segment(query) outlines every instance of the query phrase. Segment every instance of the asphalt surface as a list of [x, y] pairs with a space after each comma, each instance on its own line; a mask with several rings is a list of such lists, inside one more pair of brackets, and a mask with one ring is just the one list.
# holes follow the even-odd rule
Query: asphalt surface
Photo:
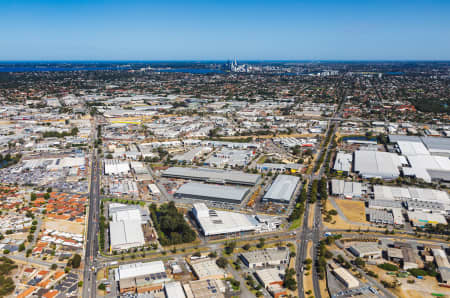
[[[89, 201], [89, 212], [85, 251], [84, 271], [83, 290], [82, 297], [95, 297], [96, 293], [96, 271], [91, 269], [96, 268], [96, 257], [98, 249], [97, 230], [97, 225], [99, 218], [99, 208], [100, 186], [100, 164], [98, 160], [97, 149], [94, 149], [92, 156]], [[95, 131], [95, 136], [92, 140], [96, 140], [97, 131]], [[94, 121], [94, 126], [96, 130], [96, 125]]]

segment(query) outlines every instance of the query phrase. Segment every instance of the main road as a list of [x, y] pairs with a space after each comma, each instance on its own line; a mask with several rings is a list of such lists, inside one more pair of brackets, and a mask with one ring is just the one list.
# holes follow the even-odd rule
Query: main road
[[97, 225], [99, 218], [99, 208], [100, 186], [100, 166], [97, 149], [95, 148], [94, 143], [97, 137], [97, 130], [95, 118], [93, 122], [94, 123], [93, 140], [92, 139], [93, 150], [91, 164], [90, 189], [89, 198], [89, 209], [86, 233], [85, 258], [84, 263], [84, 267], [83, 290], [82, 297], [96, 297], [96, 273], [95, 268], [98, 249], [97, 229]]

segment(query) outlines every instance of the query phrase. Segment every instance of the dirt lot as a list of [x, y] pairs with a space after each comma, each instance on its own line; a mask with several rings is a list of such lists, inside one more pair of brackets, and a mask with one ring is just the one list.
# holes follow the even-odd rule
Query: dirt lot
[[[335, 215], [337, 216], [333, 216], [333, 219], [330, 223], [323, 221], [323, 223], [326, 227], [334, 229], [351, 229], [355, 230], [359, 228], [363, 228], [364, 226], [357, 225], [353, 225], [348, 223], [342, 219], [339, 215]], [[334, 209], [333, 205], [328, 201], [326, 203], [326, 209], [329, 210]], [[335, 222], [334, 224], [331, 222]]]
[[336, 199], [335, 201], [336, 203], [344, 214], [350, 221], [363, 223], [367, 223], [366, 219], [364, 202], [360, 201], [347, 200], [343, 199]]
[[[303, 275], [303, 282], [304, 292], [306, 293], [309, 289], [311, 292], [313, 296], [314, 294], [314, 290], [312, 276], [312, 272], [311, 270], [307, 271], [305, 269], [304, 273], [309, 272], [309, 275]], [[308, 241], [307, 248], [307, 252], [306, 259], [311, 258], [311, 255], [312, 241]], [[309, 297], [310, 295], [306, 295], [304, 296]]]
[[[387, 274], [388, 271], [381, 269], [376, 266], [372, 265], [367, 265], [368, 269], [373, 271], [378, 274], [380, 280], [385, 280], [391, 282], [395, 280], [401, 281], [401, 286], [392, 291], [396, 295], [400, 297], [408, 298], [431, 297], [431, 293], [436, 293], [443, 294], [449, 297], [450, 293], [450, 288], [439, 287], [436, 279], [432, 277], [426, 276], [422, 281], [412, 276], [405, 278], [401, 278]], [[413, 280], [416, 282], [412, 284], [407, 283], [407, 280]]]
[[49, 229], [56, 230], [62, 232], [72, 233], [77, 234], [83, 234], [84, 230], [84, 225], [82, 224], [67, 221], [61, 220], [45, 220], [43, 224], [43, 228], [45, 229]]
[[313, 205], [310, 205], [309, 209], [308, 220], [308, 228], [312, 228], [312, 227], [314, 223], [314, 218], [315, 204], [311, 204]]

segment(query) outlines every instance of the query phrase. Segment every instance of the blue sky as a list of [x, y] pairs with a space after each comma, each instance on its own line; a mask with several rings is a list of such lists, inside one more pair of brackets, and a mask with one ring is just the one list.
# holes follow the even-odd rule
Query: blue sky
[[234, 57], [244, 60], [385, 60], [450, 60], [450, 0], [442, 1], [389, 0], [381, 1], [363, 0], [353, 1], [343, 0], [327, 1], [323, 0], [309, 1], [233, 1], [134, 1], [99, 1], [95, 0], [85, 1], [60, 0], [54, 1], [0, 0], [0, 60], [224, 60]]

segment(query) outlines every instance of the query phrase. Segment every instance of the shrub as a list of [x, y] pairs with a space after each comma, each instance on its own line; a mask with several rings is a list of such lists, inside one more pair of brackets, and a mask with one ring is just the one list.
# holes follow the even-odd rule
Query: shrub
[[395, 265], [388, 263], [382, 263], [384, 264], [379, 264], [378, 267], [384, 270], [389, 271], [398, 271], [398, 267]]

